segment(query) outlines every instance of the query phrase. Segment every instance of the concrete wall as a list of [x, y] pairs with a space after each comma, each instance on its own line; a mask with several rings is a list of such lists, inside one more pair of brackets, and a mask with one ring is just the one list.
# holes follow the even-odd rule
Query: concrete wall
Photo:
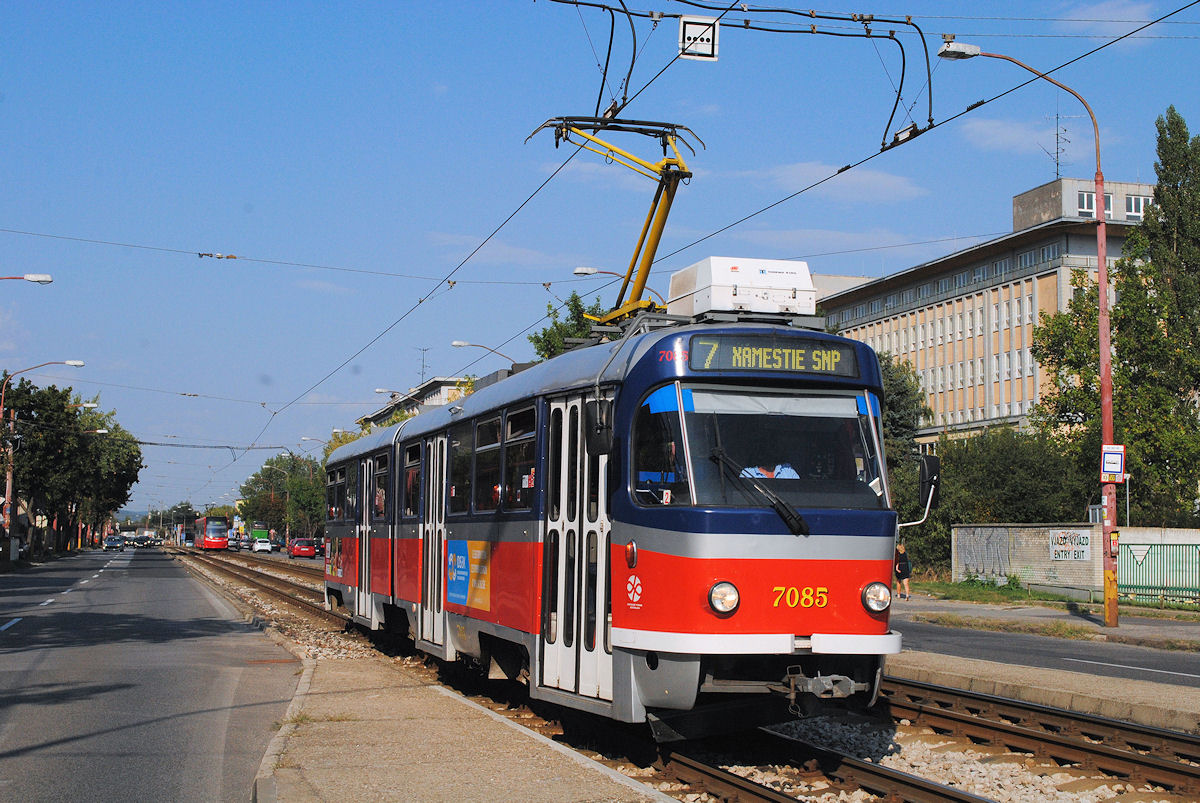
[[[1083, 599], [1097, 599], [1103, 596], [1103, 552], [1101, 548], [1102, 531], [1099, 524], [1022, 524], [956, 525], [952, 527], [952, 562], [953, 582], [959, 582], [974, 577], [1002, 584], [1011, 576], [1017, 577], [1023, 586], [1052, 590]], [[1200, 530], [1147, 527], [1119, 527], [1121, 552], [1138, 558], [1146, 554], [1145, 546], [1176, 544], [1200, 545]]]
[[953, 581], [960, 582], [971, 576], [1004, 584], [1010, 576], [1016, 576], [1025, 586], [1045, 586], [1057, 588], [1103, 590], [1103, 554], [1100, 548], [1101, 529], [1099, 524], [1021, 524], [955, 525], [952, 529], [952, 559]]

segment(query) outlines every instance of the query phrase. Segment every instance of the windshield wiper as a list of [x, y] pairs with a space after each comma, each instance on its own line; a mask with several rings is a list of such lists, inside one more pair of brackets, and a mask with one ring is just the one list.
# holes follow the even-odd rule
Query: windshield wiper
[[754, 479], [743, 475], [744, 468], [730, 458], [721, 447], [714, 447], [711, 452], [711, 458], [727, 471], [731, 477], [745, 488], [748, 487], [754, 490], [761, 498], [765, 499], [785, 523], [792, 534], [808, 536], [811, 531], [805, 521], [789, 504], [768, 488]]

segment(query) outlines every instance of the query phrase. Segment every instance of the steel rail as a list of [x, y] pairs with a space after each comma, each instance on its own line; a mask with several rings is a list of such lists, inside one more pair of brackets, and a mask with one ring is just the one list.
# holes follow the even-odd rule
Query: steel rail
[[1200, 795], [1200, 737], [1188, 734], [996, 696], [890, 677], [883, 679], [882, 700], [894, 716], [963, 738], [1066, 763], [1074, 764], [1109, 775], [1164, 787], [1178, 794]]
[[[349, 618], [325, 609], [323, 603], [323, 593], [315, 590], [257, 570], [187, 551], [177, 553], [246, 584], [279, 600], [302, 609], [306, 612], [332, 623], [344, 626], [350, 623]], [[297, 595], [297, 593], [309, 595], [321, 594], [322, 602], [318, 603]]]

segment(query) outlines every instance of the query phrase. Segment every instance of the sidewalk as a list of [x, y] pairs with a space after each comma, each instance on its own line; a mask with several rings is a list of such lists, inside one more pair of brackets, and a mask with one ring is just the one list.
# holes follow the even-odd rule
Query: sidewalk
[[1037, 602], [996, 604], [937, 599], [915, 593], [910, 600], [893, 599], [892, 622], [902, 622], [913, 616], [957, 616], [966, 619], [982, 619], [1050, 626], [1058, 624], [1094, 630], [1097, 637], [1123, 643], [1154, 647], [1172, 640], [1191, 650], [1200, 652], [1200, 613], [1177, 619], [1139, 615], [1129, 605], [1120, 609], [1117, 628], [1103, 627], [1103, 612], [1096, 607], [1090, 608], [1081, 604], [1042, 604]]
[[285, 724], [269, 747], [253, 789], [255, 801], [545, 801], [612, 801], [636, 803], [674, 800], [507, 720], [420, 677], [383, 656], [366, 658], [304, 660], [305, 669]]

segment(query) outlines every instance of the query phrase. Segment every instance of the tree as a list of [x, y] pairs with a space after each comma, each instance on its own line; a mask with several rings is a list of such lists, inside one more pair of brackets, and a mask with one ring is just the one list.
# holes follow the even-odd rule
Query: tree
[[915, 462], [917, 456], [916, 435], [922, 420], [932, 416], [932, 410], [928, 407], [915, 370], [909, 362], [898, 360], [886, 352], [879, 355], [883, 381], [884, 400], [882, 418], [883, 431], [889, 471]]
[[550, 319], [550, 324], [538, 332], [527, 337], [541, 359], [549, 359], [565, 351], [567, 338], [585, 338], [590, 335], [593, 322], [587, 319], [586, 315], [598, 317], [607, 311], [598, 296], [593, 304], [585, 308], [582, 299], [576, 292], [572, 292], [566, 302], [567, 315], [565, 320], [559, 320], [559, 309], [552, 304], [547, 305], [547, 314]]
[[260, 470], [246, 480], [240, 488], [243, 499], [240, 512], [249, 521], [265, 521], [269, 528], [282, 532], [290, 532], [293, 537], [314, 537], [324, 524], [324, 472], [320, 464], [310, 458], [288, 453], [267, 459]]
[[[1190, 138], [1183, 120], [1172, 106], [1157, 121], [1157, 182], [1153, 203], [1125, 243], [1125, 254], [1114, 266], [1115, 303], [1112, 310], [1114, 438], [1126, 445], [1127, 471], [1137, 479], [1131, 511], [1139, 523], [1163, 526], [1194, 526], [1200, 522], [1196, 501], [1200, 472], [1200, 182], [1200, 138]], [[1098, 469], [1100, 448], [1097, 320], [1098, 288], [1081, 270], [1072, 276], [1075, 293], [1065, 312], [1045, 317], [1034, 332], [1033, 353], [1053, 382], [1035, 410], [1034, 423], [1072, 456], [1078, 472], [1096, 478], [1084, 492], [1089, 502], [1099, 501]]]

